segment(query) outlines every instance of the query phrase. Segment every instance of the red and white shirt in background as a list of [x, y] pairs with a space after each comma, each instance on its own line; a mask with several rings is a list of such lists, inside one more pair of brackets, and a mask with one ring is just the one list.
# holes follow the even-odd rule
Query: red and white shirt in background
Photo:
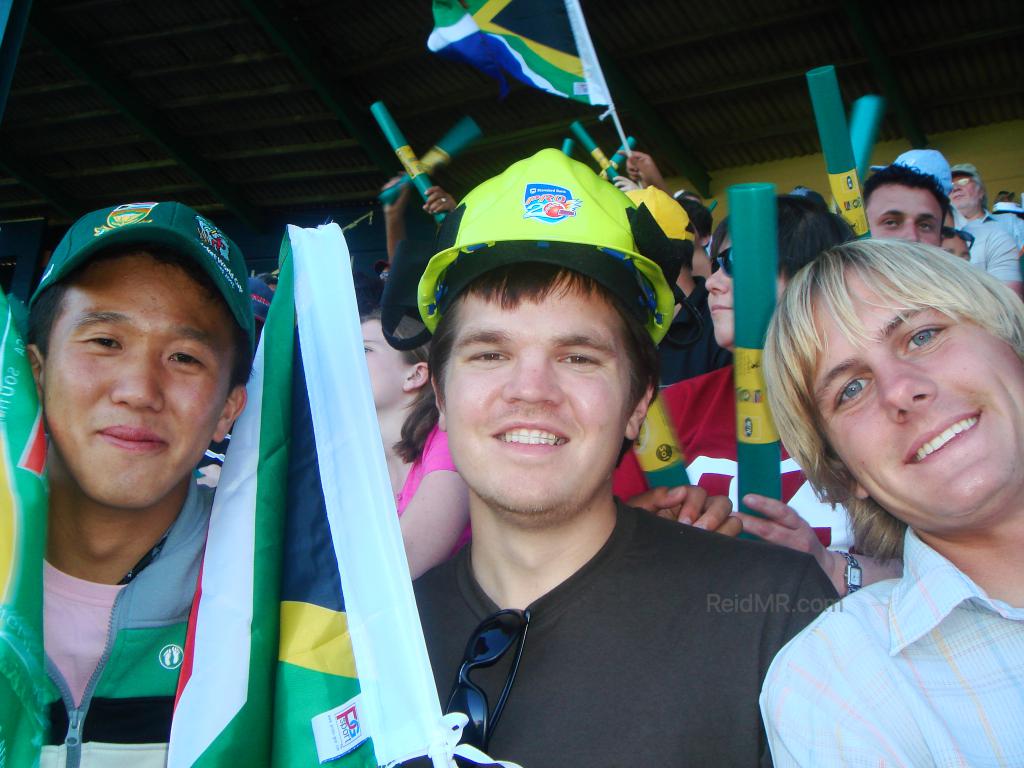
[[[661, 389], [659, 393], [677, 433], [690, 480], [714, 495], [727, 495], [736, 509], [738, 500], [735, 391], [733, 383], [733, 366], [727, 366], [702, 376], [691, 378]], [[849, 550], [854, 546], [853, 537], [846, 508], [820, 502], [801, 469], [782, 447], [781, 455], [782, 499], [813, 527], [823, 545], [833, 550]], [[614, 494], [624, 501], [649, 489], [634, 452], [629, 452], [613, 475]]]

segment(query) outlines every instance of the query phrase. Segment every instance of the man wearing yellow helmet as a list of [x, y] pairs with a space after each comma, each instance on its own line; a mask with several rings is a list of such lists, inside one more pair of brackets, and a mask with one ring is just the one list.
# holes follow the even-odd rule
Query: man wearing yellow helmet
[[438, 688], [449, 710], [470, 716], [464, 740], [527, 766], [619, 766], [641, 759], [655, 765], [756, 764], [768, 753], [755, 701], [774, 651], [833, 600], [835, 592], [812, 558], [772, 546], [736, 540], [683, 526], [615, 502], [610, 477], [625, 442], [636, 437], [657, 381], [656, 343], [665, 335], [673, 315], [674, 252], [645, 206], [637, 208], [618, 190], [560, 152], [546, 149], [476, 188], [448, 218], [439, 236], [441, 248], [428, 265], [419, 287], [421, 317], [434, 335], [429, 368], [454, 462], [469, 487], [473, 545], [417, 581], [419, 606]]

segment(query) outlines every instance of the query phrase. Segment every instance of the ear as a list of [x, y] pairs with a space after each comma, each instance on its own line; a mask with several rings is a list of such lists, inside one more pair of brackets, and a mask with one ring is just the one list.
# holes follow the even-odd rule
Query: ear
[[868, 491], [863, 485], [856, 481], [854, 481], [851, 491], [852, 495], [860, 500], [864, 500], [870, 497], [870, 493]]
[[429, 383], [429, 365], [425, 362], [420, 362], [410, 367], [404, 380], [402, 386], [403, 392], [407, 393], [414, 392]]
[[213, 437], [213, 441], [222, 441], [244, 408], [247, 400], [247, 395], [245, 387], [237, 384], [228, 395], [217, 423]]
[[442, 388], [436, 377], [430, 377], [430, 385], [434, 389], [436, 407], [438, 411], [438, 428], [442, 431], [447, 432], [445, 410], [446, 411]]
[[28, 356], [36, 386], [38, 396], [41, 402], [43, 398], [44, 372], [44, 357], [37, 345], [33, 344], [29, 344], [26, 348], [28, 352]]
[[653, 388], [649, 387], [640, 399], [630, 414], [626, 424], [625, 439], [634, 440], [638, 437], [642, 425], [646, 417], [649, 406], [654, 396], [654, 392]]

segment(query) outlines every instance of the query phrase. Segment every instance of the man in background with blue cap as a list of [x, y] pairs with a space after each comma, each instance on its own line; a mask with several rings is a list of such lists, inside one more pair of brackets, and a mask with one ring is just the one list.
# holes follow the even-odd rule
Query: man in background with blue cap
[[867, 218], [873, 237], [885, 239], [902, 239], [940, 247], [942, 226], [946, 213], [950, 210], [949, 194], [951, 183], [949, 164], [937, 150], [909, 150], [902, 154], [889, 166], [872, 166], [873, 173], [865, 182], [863, 191]]
[[[969, 249], [970, 263], [1000, 280], [1016, 293], [1021, 295], [1021, 273], [1012, 244], [999, 225], [981, 222], [972, 229], [958, 209], [962, 204], [967, 190], [980, 189], [978, 203], [984, 190], [976, 173], [972, 176], [961, 166], [951, 168], [944, 156], [935, 149], [915, 149], [902, 153], [890, 166], [872, 166], [873, 173], [865, 182], [863, 190], [866, 213], [872, 236], [881, 239], [900, 239], [942, 247], [944, 226], [952, 213], [958, 228], [966, 229], [975, 239]], [[952, 237], [955, 233], [952, 227], [946, 226], [946, 237]]]
[[57, 247], [30, 304], [28, 350], [41, 399], [48, 440], [49, 522], [44, 579], [44, 643], [47, 655], [49, 728], [41, 765], [164, 765], [175, 691], [184, 655], [186, 626], [204, 546], [212, 493], [195, 485], [192, 471], [211, 439], [221, 439], [244, 408], [255, 330], [242, 253], [214, 224], [181, 203], [129, 203], [87, 214], [73, 225]]

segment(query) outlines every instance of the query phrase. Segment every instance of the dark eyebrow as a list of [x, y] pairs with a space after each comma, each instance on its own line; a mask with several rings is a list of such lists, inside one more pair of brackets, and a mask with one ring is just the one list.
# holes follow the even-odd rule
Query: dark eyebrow
[[560, 347], [586, 347], [611, 356], [615, 356], [615, 349], [613, 345], [606, 341], [586, 334], [572, 334], [564, 336], [556, 337], [554, 341], [555, 346]]
[[476, 344], [499, 344], [508, 342], [511, 338], [509, 334], [503, 331], [482, 329], [468, 333], [464, 336], [456, 341], [454, 346], [458, 348]]
[[[568, 334], [561, 336], [556, 336], [552, 341], [552, 345], [559, 348], [570, 347], [586, 347], [610, 356], [615, 355], [615, 349], [612, 344], [594, 336], [586, 334]], [[498, 345], [510, 342], [512, 337], [505, 331], [489, 329], [483, 329], [469, 332], [455, 343], [455, 348], [461, 348], [473, 345]]]
[[[77, 319], [73, 326], [74, 330], [86, 329], [91, 326], [104, 323], [123, 324], [130, 322], [130, 317], [126, 314], [115, 312], [94, 312], [88, 313]], [[213, 339], [209, 333], [192, 326], [184, 325], [176, 325], [173, 330], [177, 335], [211, 347], [215, 345]]]
[[[815, 388], [815, 399], [819, 401], [824, 397], [825, 392], [829, 390], [834, 380], [842, 376], [857, 365], [858, 359], [851, 357], [844, 360], [832, 367]], [[881, 342], [889, 339], [911, 318], [922, 310], [915, 309], [893, 317], [885, 324], [877, 336], [877, 340]]]
[[201, 330], [191, 326], [179, 325], [174, 327], [175, 332], [179, 335], [183, 337], [212, 347], [216, 346], [213, 338], [210, 333]]
[[89, 326], [101, 323], [123, 323], [128, 321], [128, 316], [122, 313], [110, 312], [95, 312], [85, 314], [76, 320], [73, 327], [76, 330], [89, 327]]

